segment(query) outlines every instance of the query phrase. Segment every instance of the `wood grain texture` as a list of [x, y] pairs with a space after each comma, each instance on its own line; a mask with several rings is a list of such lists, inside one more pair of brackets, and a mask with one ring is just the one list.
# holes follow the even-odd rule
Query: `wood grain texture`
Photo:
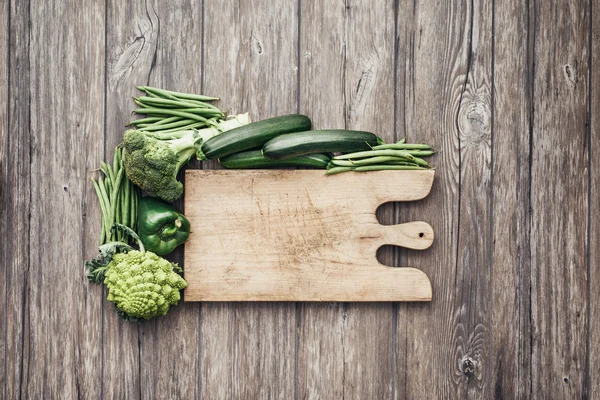
[[[430, 307], [406, 307], [405, 315], [399, 314], [397, 330], [407, 332], [397, 336], [406, 340], [406, 344], [397, 345], [405, 348], [405, 359], [399, 361], [396, 381], [405, 380], [402, 397], [410, 399], [424, 397], [450, 398], [459, 395], [458, 380], [466, 380], [460, 369], [462, 363], [463, 349], [457, 349], [455, 338], [462, 337], [462, 332], [457, 332], [457, 319], [460, 314], [456, 309], [459, 271], [457, 264], [457, 253], [459, 193], [459, 150], [457, 122], [461, 92], [465, 85], [468, 60], [471, 9], [468, 4], [446, 3], [434, 13], [429, 12], [433, 5], [426, 2], [406, 3], [402, 1], [398, 25], [409, 25], [410, 35], [406, 59], [398, 62], [407, 70], [404, 87], [399, 87], [398, 97], [404, 96], [404, 109], [398, 111], [398, 115], [404, 115], [404, 124], [409, 140], [416, 140], [431, 144], [440, 150], [434, 164], [440, 166], [434, 187], [429, 197], [406, 210], [405, 218], [431, 219], [437, 238], [430, 251], [418, 255], [410, 253], [404, 254], [403, 261], [421, 269], [430, 277], [435, 295]], [[464, 307], [460, 312], [465, 312], [469, 309]]]
[[[148, 0], [128, 2], [9, 0], [0, 3], [0, 217], [3, 234], [0, 250], [0, 398], [344, 398], [597, 398], [600, 392], [598, 273], [600, 169], [591, 152], [599, 147], [599, 76], [600, 8], [599, 1], [563, 2], [376, 0], [367, 6], [354, 1], [252, 2], [185, 0], [168, 3]], [[433, 193], [421, 202], [382, 206], [377, 214], [383, 224], [425, 220], [436, 230], [436, 242], [426, 252], [383, 248], [378, 259], [388, 265], [415, 265], [430, 277], [435, 295], [431, 304], [329, 303], [240, 303], [180, 304], [166, 319], [139, 326], [119, 322], [101, 287], [86, 283], [81, 263], [96, 252], [100, 215], [88, 175], [118, 142], [130, 112], [137, 82], [222, 96], [219, 105], [234, 112], [250, 111], [255, 119], [299, 111], [311, 115], [317, 127], [373, 128], [390, 140], [408, 135], [409, 141], [428, 142], [442, 150], [432, 161], [437, 167]], [[219, 168], [214, 161], [203, 167]]]
[[55, 397], [72, 398], [100, 397], [101, 393], [102, 362], [101, 287], [88, 284], [83, 268], [84, 259], [98, 246], [99, 212], [89, 174], [102, 155], [104, 99], [103, 92], [104, 68], [104, 38], [97, 33], [105, 30], [104, 2], [92, 1], [84, 4], [74, 1], [55, 3], [32, 1], [30, 5], [30, 17], [27, 25], [30, 30], [30, 119], [31, 127], [30, 158], [31, 194], [29, 262], [26, 279], [27, 313], [25, 318], [27, 351], [22, 374], [22, 396], [29, 398]]
[[[587, 309], [589, 292], [586, 256], [589, 176], [589, 145], [586, 126], [587, 120], [589, 85], [589, 2], [566, 4], [562, 7], [535, 2], [535, 67], [534, 74], [531, 182], [531, 243], [532, 393], [552, 393], [555, 398], [581, 398], [588, 395], [585, 385], [588, 320]], [[568, 131], [568, 142], [563, 138]]]
[[[200, 305], [181, 304], [163, 319], [158, 319], [149, 324], [145, 324], [140, 327], [140, 377], [142, 398], [157, 398], [168, 392], [173, 399], [197, 398], [199, 394], [199, 358], [201, 345], [199, 340], [200, 324]], [[201, 68], [203, 56], [202, 33], [204, 29], [202, 15], [203, 3], [199, 1], [179, 0], [167, 2], [156, 1], [148, 5], [149, 15], [155, 14], [151, 24], [157, 27], [156, 43], [151, 59], [145, 59], [145, 67], [148, 71], [147, 83], [153, 86], [175, 90], [182, 88], [191, 93], [203, 93]], [[169, 259], [182, 265], [183, 259], [183, 247], [169, 255]], [[183, 202], [181, 198], [175, 205], [183, 210]], [[178, 332], [175, 336], [162, 334], [169, 331]], [[184, 375], [180, 371], [188, 371]], [[173, 358], [173, 354], [180, 355]]]
[[457, 273], [454, 285], [454, 324], [453, 343], [459, 371], [462, 375], [457, 380], [456, 397], [466, 397], [483, 398], [491, 395], [490, 379], [494, 357], [490, 354], [491, 322], [491, 295], [492, 251], [491, 223], [493, 216], [492, 211], [492, 144], [493, 140], [492, 125], [492, 30], [493, 2], [483, 1], [472, 1], [468, 14], [470, 21], [468, 40], [469, 58], [463, 87], [461, 88], [459, 108], [456, 117], [456, 124], [458, 128], [459, 162], [459, 176], [458, 243], [456, 263]]
[[531, 119], [532, 71], [533, 60], [530, 52], [534, 38], [528, 31], [530, 12], [528, 5], [521, 2], [496, 2], [494, 16], [495, 23], [494, 38], [494, 89], [493, 150], [494, 158], [493, 173], [492, 236], [493, 243], [492, 266], [493, 275], [491, 293], [492, 300], [491, 353], [492, 371], [490, 384], [494, 398], [529, 398], [532, 394], [530, 390], [531, 376], [530, 283], [531, 271], [530, 248], [530, 201], [529, 140]]
[[[470, 297], [478, 293], [477, 272], [482, 273], [487, 263], [480, 266], [474, 263], [484, 249], [459, 247], [459, 241], [474, 237], [468, 231], [465, 237], [459, 227], [461, 206], [468, 207], [477, 200], [470, 197], [460, 198], [460, 177], [467, 172], [460, 168], [463, 151], [469, 151], [472, 157], [486, 151], [486, 132], [473, 132], [474, 141], [463, 149], [460, 144], [469, 127], [465, 123], [467, 101], [479, 86], [469, 80], [471, 43], [478, 39], [481, 26], [474, 23], [486, 22], [473, 16], [480, 11], [471, 2], [446, 2], [437, 7], [431, 2], [418, 1], [414, 3], [401, 3], [398, 26], [408, 25], [405, 29], [410, 29], [408, 57], [398, 63], [406, 70], [405, 87], [399, 87], [398, 97], [404, 96], [404, 108], [396, 113], [404, 116], [404, 124], [409, 140], [428, 143], [441, 150], [432, 163], [438, 167], [435, 184], [430, 195], [405, 211], [402, 218], [430, 220], [436, 234], [436, 240], [431, 249], [424, 253], [403, 252], [403, 264], [413, 265], [426, 273], [432, 282], [434, 296], [431, 305], [407, 305], [405, 311], [399, 314], [397, 330], [406, 332], [398, 337], [407, 341], [397, 346], [405, 349], [406, 359], [398, 361], [396, 381], [405, 380], [405, 386], [399, 396], [407, 398], [445, 398], [479, 396], [471, 388], [483, 385], [488, 379], [481, 358], [487, 351], [479, 346], [485, 342], [484, 332], [477, 323], [481, 321]], [[478, 206], [464, 212], [473, 214], [468, 224], [477, 224]], [[459, 250], [473, 251], [472, 257], [459, 258]], [[479, 176], [469, 173], [474, 191]], [[481, 73], [473, 78], [484, 79], [486, 73]], [[488, 232], [484, 230], [477, 233], [484, 237]], [[473, 291], [463, 291], [463, 287]]]
[[[8, 190], [10, 173], [8, 163], [4, 160], [8, 159], [9, 153], [8, 149], [10, 144], [8, 131], [9, 127], [9, 72], [10, 57], [9, 48], [10, 44], [9, 39], [10, 28], [9, 11], [9, 2], [3, 2], [0, 6], [0, 35], [3, 39], [0, 43], [0, 56], [2, 60], [0, 64], [0, 101], [7, 105], [0, 110], [0, 221], [3, 225], [8, 222], [9, 202]], [[0, 257], [2, 268], [0, 275], [0, 288], [4, 288], [5, 296], [0, 296], [0, 322], [5, 329], [0, 329], [0, 392], [6, 398], [7, 378], [7, 349], [8, 329], [6, 329], [8, 318], [8, 267], [6, 263], [8, 251], [8, 241], [3, 241], [0, 245]]]
[[192, 226], [203, 226], [201, 234], [192, 233], [185, 245], [186, 287], [185, 301], [428, 301], [432, 298], [429, 279], [420, 271], [410, 268], [391, 268], [380, 264], [376, 258], [376, 250], [385, 243], [409, 248], [426, 249], [433, 241], [433, 231], [427, 223], [416, 221], [386, 227], [378, 223], [375, 214], [378, 205], [385, 202], [419, 200], [428, 194], [433, 183], [434, 171], [378, 171], [365, 174], [350, 173], [328, 176], [322, 171], [186, 171], [186, 214]]
[[600, 148], [600, 84], [600, 24], [600, 1], [592, 0], [590, 4], [591, 9], [590, 40], [590, 63], [589, 67], [590, 77], [589, 85], [590, 91], [589, 105], [590, 117], [589, 133], [590, 147], [590, 166], [591, 182], [589, 203], [590, 209], [590, 217], [589, 268], [588, 286], [589, 296], [589, 320], [587, 354], [587, 388], [592, 399], [600, 396], [600, 375], [595, 372], [600, 370], [600, 300], [598, 296], [597, 284], [600, 280], [600, 163], [597, 158], [592, 155]]
[[4, 278], [5, 290], [2, 308], [5, 317], [3, 325], [4, 363], [5, 373], [4, 398], [16, 398], [22, 395], [24, 390], [23, 371], [27, 367], [28, 345], [26, 340], [29, 323], [26, 318], [28, 310], [27, 284], [30, 254], [29, 230], [30, 226], [30, 148], [31, 138], [29, 110], [30, 98], [29, 43], [29, 2], [10, 2], [10, 8], [5, 15], [11, 18], [7, 27], [10, 31], [10, 41], [5, 42], [10, 55], [5, 66], [7, 105], [5, 109], [2, 138], [3, 148], [0, 152], [3, 182], [2, 187], [2, 225], [5, 230], [2, 248], [5, 253], [0, 257]]
[[[300, 19], [300, 112], [310, 115], [316, 128], [342, 127], [372, 131], [389, 141], [395, 140], [394, 111], [394, 2], [383, 0], [369, 3], [355, 1], [333, 2], [321, 1], [301, 2]], [[394, 306], [390, 304], [339, 304], [333, 307], [310, 303], [301, 305], [299, 310], [298, 369], [298, 398], [335, 398], [339, 392], [344, 396], [358, 398], [383, 398], [391, 396], [393, 389], [393, 376], [391, 369], [379, 370], [381, 365], [391, 366], [393, 358], [391, 339], [393, 330]], [[400, 222], [395, 216], [394, 208], [388, 205], [378, 212], [379, 220], [385, 224]], [[388, 248], [379, 253], [379, 260], [394, 266], [394, 252]], [[373, 312], [382, 318], [378, 329], [368, 329]], [[352, 362], [345, 356], [352, 352]], [[314, 377], [311, 372], [320, 374]], [[337, 321], [332, 327], [331, 321]]]
[[[104, 159], [111, 160], [114, 153], [114, 149], [122, 140], [125, 125], [136, 117], [130, 113], [134, 106], [131, 99], [138, 94], [135, 85], [149, 84], [151, 70], [155, 59], [158, 45], [159, 23], [154, 4], [143, 1], [134, 2], [130, 4], [118, 1], [107, 1], [106, 6], [106, 47], [105, 52], [106, 73], [104, 90], [106, 94], [105, 117]], [[140, 326], [121, 320], [115, 313], [114, 306], [106, 300], [107, 292], [104, 288], [103, 311], [103, 376], [110, 377], [118, 375], [119, 379], [103, 379], [103, 395], [109, 398], [139, 398], [142, 392], [141, 361], [141, 337]], [[144, 389], [153, 386], [144, 384]], [[152, 340], [146, 336], [147, 342]]]
[[[221, 0], [205, 2], [203, 89], [205, 93], [221, 96], [220, 106], [234, 113], [249, 112], [253, 120], [296, 112], [298, 79], [298, 15], [296, 2], [273, 2], [262, 0], [247, 2]], [[294, 304], [258, 304], [206, 304], [202, 305], [201, 352], [200, 375], [211, 379], [202, 379], [200, 394], [205, 398], [275, 398], [286, 399], [294, 397], [296, 309]], [[219, 168], [215, 162], [207, 162], [204, 168]]]

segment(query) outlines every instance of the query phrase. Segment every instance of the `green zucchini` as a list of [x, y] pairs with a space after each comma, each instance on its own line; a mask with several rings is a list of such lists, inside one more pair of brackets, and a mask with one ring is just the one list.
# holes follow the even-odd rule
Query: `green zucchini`
[[226, 156], [232, 154], [263, 146], [267, 142], [277, 136], [283, 134], [308, 130], [311, 126], [311, 121], [307, 116], [299, 114], [293, 114], [291, 115], [281, 116], [262, 120], [240, 127], [232, 129], [216, 136], [208, 140], [202, 144], [201, 150], [207, 159], [212, 159], [221, 158]]
[[278, 136], [265, 143], [262, 149], [264, 156], [270, 159], [277, 160], [286, 159], [308, 154], [334, 152], [343, 152], [343, 153], [369, 150], [374, 146], [382, 144], [383, 140], [371, 132], [344, 130], [315, 130], [313, 131], [297, 132]]
[[220, 159], [221, 165], [226, 168], [233, 169], [271, 168], [292, 166], [322, 169], [326, 168], [331, 158], [324, 154], [315, 154], [296, 157], [284, 160], [272, 160], [265, 158], [260, 150], [251, 150], [230, 155]]

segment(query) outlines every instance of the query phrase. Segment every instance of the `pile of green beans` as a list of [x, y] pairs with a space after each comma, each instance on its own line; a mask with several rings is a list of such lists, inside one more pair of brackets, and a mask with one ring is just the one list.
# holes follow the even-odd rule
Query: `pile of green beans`
[[136, 88], [146, 94], [132, 99], [139, 106], [133, 113], [145, 115], [147, 117], [131, 121], [128, 125], [141, 130], [150, 131], [173, 132], [182, 130], [197, 129], [213, 125], [225, 117], [225, 113], [215, 106], [207, 102], [219, 100], [215, 97], [171, 91], [147, 86], [140, 86]]
[[405, 138], [395, 143], [373, 146], [371, 150], [340, 155], [332, 158], [327, 167], [327, 175], [351, 171], [361, 172], [383, 170], [422, 170], [431, 169], [431, 167], [422, 157], [431, 156], [437, 152], [427, 144], [407, 144]]
[[102, 227], [100, 237], [100, 245], [114, 241], [124, 241], [126, 238], [121, 230], [114, 230], [113, 227], [116, 223], [124, 225], [136, 231], [138, 202], [140, 197], [140, 191], [135, 184], [131, 182], [125, 173], [124, 160], [125, 149], [115, 148], [114, 157], [112, 166], [104, 162], [101, 162], [100, 175], [97, 179], [92, 178], [93, 185], [99, 200], [102, 214]]

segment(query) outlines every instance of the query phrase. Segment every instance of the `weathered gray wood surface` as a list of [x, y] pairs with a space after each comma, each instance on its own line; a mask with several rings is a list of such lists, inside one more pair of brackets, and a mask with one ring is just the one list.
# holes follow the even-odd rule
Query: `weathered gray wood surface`
[[[592, 153], [600, 147], [600, 1], [446, 1], [378, 0], [373, 2], [343, 1], [250, 2], [185, 0], [158, 2], [4, 0], [0, 5], [0, 213], [3, 236], [0, 254], [0, 398], [357, 398], [600, 398], [600, 293], [597, 289], [600, 276], [600, 165]], [[442, 151], [433, 160], [438, 169], [432, 195], [417, 204], [385, 205], [378, 214], [384, 224], [424, 219], [436, 229], [436, 243], [426, 252], [382, 248], [379, 259], [392, 266], [411, 265], [428, 273], [435, 295], [431, 304], [397, 304], [237, 303], [180, 305], [165, 318], [138, 326], [117, 319], [102, 287], [86, 284], [82, 261], [94, 255], [99, 229], [99, 208], [88, 177], [102, 157], [111, 157], [130, 112], [136, 83], [217, 95], [232, 112], [250, 111], [254, 119], [295, 112], [308, 113], [317, 128], [340, 127], [373, 130], [390, 141], [408, 135], [410, 141], [430, 142]], [[192, 167], [216, 168], [215, 162]]]

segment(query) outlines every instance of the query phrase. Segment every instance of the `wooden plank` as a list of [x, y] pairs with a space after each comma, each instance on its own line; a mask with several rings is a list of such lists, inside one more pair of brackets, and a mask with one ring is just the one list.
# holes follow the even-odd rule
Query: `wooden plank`
[[[411, 118], [407, 116], [407, 106], [414, 106], [414, 102], [410, 104], [410, 97], [407, 92], [410, 88], [408, 82], [412, 74], [410, 59], [412, 52], [411, 44], [413, 40], [414, 22], [413, 16], [415, 4], [414, 0], [398, 0], [395, 4], [396, 37], [394, 66], [395, 72], [394, 102], [396, 139], [405, 138], [410, 135], [409, 140], [418, 140], [409, 124]], [[392, 395], [393, 399], [406, 399], [407, 382], [412, 366], [407, 365], [407, 347], [409, 335], [409, 329], [413, 304], [405, 303], [395, 304], [392, 322], [392, 333], [393, 353], [392, 376], [393, 382]], [[394, 249], [391, 265], [398, 266], [403, 265], [405, 255], [401, 249]], [[395, 224], [407, 218], [406, 209], [413, 205], [396, 206]]]
[[588, 165], [589, 152], [586, 123], [589, 88], [589, 2], [569, 3], [559, 7], [553, 4], [535, 2], [535, 29], [532, 33], [536, 39], [534, 51], [535, 63], [533, 101], [534, 108], [532, 142], [531, 187], [531, 227], [532, 365], [532, 394], [544, 393], [555, 398], [581, 398], [587, 395], [585, 386], [588, 319], [587, 310], [589, 292], [586, 256], [589, 176]]
[[[371, 130], [390, 141], [394, 141], [394, 2], [382, 0], [367, 4], [355, 1], [335, 2], [320, 1], [301, 2], [300, 75], [300, 112], [309, 114], [316, 128], [342, 128]], [[392, 304], [340, 304], [334, 305], [307, 303], [299, 306], [298, 371], [298, 398], [333, 398], [346, 396], [358, 398], [389, 398], [393, 390], [392, 364], [393, 350], [391, 339], [393, 330], [394, 308]], [[381, 223], [398, 222], [393, 217], [393, 207], [379, 213]], [[380, 254], [380, 260], [393, 265], [393, 252], [389, 248]], [[378, 329], [370, 329], [375, 314], [378, 321]]]
[[325, 176], [323, 171], [256, 171], [186, 171], [186, 214], [192, 226], [203, 225], [201, 235], [193, 232], [185, 245], [186, 280], [185, 301], [430, 301], [432, 285], [421, 271], [410, 268], [391, 268], [380, 264], [376, 257], [376, 249], [386, 243], [408, 248], [424, 249], [432, 245], [434, 233], [429, 225], [419, 220], [387, 227], [378, 223], [375, 213], [378, 205], [392, 200], [403, 201], [419, 200], [428, 194], [433, 183], [434, 171], [375, 171], [363, 174], [351, 173]]
[[397, 381], [405, 380], [406, 386], [402, 396], [406, 398], [488, 396], [489, 388], [490, 249], [491, 163], [491, 41], [492, 13], [491, 4], [477, 1], [469, 3], [449, 2], [442, 5], [418, 1], [412, 9], [404, 3], [399, 13], [400, 22], [412, 14], [408, 55], [402, 67], [407, 69], [404, 89], [399, 86], [399, 96], [404, 96], [404, 108], [396, 113], [404, 115], [409, 141], [426, 142], [441, 150], [432, 163], [438, 167], [438, 175], [431, 195], [423, 201], [410, 206], [406, 211], [406, 218], [430, 221], [438, 239], [429, 251], [417, 254], [410, 252], [403, 253], [407, 264], [422, 269], [432, 280], [434, 296], [431, 306], [406, 306], [408, 315], [398, 317], [398, 332], [405, 330], [406, 345], [399, 344], [396, 348], [405, 348], [406, 356], [405, 364], [397, 367]]
[[[231, 108], [232, 113], [249, 111], [253, 120], [292, 113], [297, 110], [297, 66], [298, 18], [296, 6], [266, 1], [238, 2], [231, 0], [205, 2], [205, 12], [203, 88], [207, 94], [217, 95], [224, 99], [219, 103], [224, 109]], [[201, 310], [202, 315], [201, 344], [201, 395], [206, 398], [238, 397], [243, 398], [294, 398], [294, 373], [296, 312], [294, 304], [258, 304], [203, 304]], [[215, 161], [205, 165], [215, 169]]]
[[597, 372], [600, 368], [600, 296], [595, 284], [600, 278], [600, 163], [597, 157], [593, 156], [593, 152], [600, 150], [600, 84], [600, 34], [600, 1], [593, 0], [589, 3], [591, 8], [590, 45], [590, 80], [589, 84], [590, 96], [589, 103], [590, 117], [589, 131], [590, 147], [590, 163], [591, 185], [589, 202], [590, 214], [589, 268], [588, 286], [589, 302], [589, 317], [587, 357], [587, 387], [590, 398], [594, 398], [600, 391], [600, 376]]
[[[0, 35], [3, 39], [0, 43], [0, 100], [8, 106], [0, 108], [0, 221], [8, 223], [9, 211], [9, 180], [10, 174], [9, 163], [4, 161], [9, 157], [9, 100], [9, 68], [10, 60], [9, 43], [10, 31], [9, 2], [3, 2], [0, 6]], [[7, 364], [7, 349], [8, 329], [6, 329], [8, 320], [8, 264], [7, 266], [9, 241], [3, 241], [0, 245], [0, 264], [4, 273], [0, 273], [0, 288], [4, 288], [5, 296], [0, 296], [0, 321], [4, 329], [0, 329], [0, 391], [6, 398], [6, 391], [8, 380], [6, 368]]]
[[26, 26], [30, 31], [31, 115], [31, 160], [36, 160], [23, 168], [30, 168], [31, 184], [30, 254], [26, 280], [28, 308], [26, 325], [27, 354], [23, 361], [22, 396], [30, 398], [59, 396], [67, 398], [87, 398], [101, 396], [102, 361], [101, 287], [88, 284], [83, 268], [84, 259], [96, 253], [99, 228], [99, 211], [88, 173], [97, 166], [102, 153], [104, 100], [103, 91], [104, 63], [104, 37], [97, 32], [104, 32], [105, 2], [92, 1], [85, 4], [75, 1], [53, 2], [32, 1], [26, 8], [31, 14]]
[[[106, 4], [106, 72], [105, 159], [112, 159], [114, 148], [121, 142], [125, 126], [130, 120], [136, 118], [130, 113], [134, 106], [131, 98], [138, 95], [135, 85], [148, 84], [158, 45], [159, 23], [153, 4], [141, 1], [129, 3], [109, 0]], [[105, 299], [103, 305], [104, 349], [103, 354], [104, 376], [120, 378], [103, 380], [103, 393], [106, 398], [140, 398], [142, 389], [142, 382], [145, 389], [151, 385], [151, 380], [143, 380], [140, 374], [141, 366], [141, 355], [140, 344], [142, 337], [139, 325], [121, 320], [115, 313], [113, 305]], [[147, 334], [143, 341], [151, 341]], [[106, 298], [106, 289], [103, 297]]]
[[[158, 398], [167, 396], [182, 399], [199, 397], [200, 313], [200, 306], [195, 304], [181, 304], [164, 317], [140, 326], [140, 382], [142, 398]], [[199, 0], [179, 0], [171, 2], [152, 2], [145, 4], [146, 12], [142, 16], [150, 26], [151, 46], [147, 56], [138, 62], [144, 62], [139, 71], [141, 75], [134, 78], [142, 81], [128, 82], [128, 85], [139, 82], [162, 88], [194, 93], [202, 93], [202, 37], [203, 27], [202, 12], [203, 2]], [[181, 247], [166, 258], [181, 265], [183, 261], [183, 248]], [[183, 198], [174, 204], [183, 211]]]
[[5, 63], [6, 69], [1, 74], [6, 78], [8, 99], [2, 124], [4, 149], [0, 151], [0, 164], [6, 165], [1, 174], [3, 178], [1, 206], [5, 213], [1, 220], [6, 222], [3, 226], [5, 237], [11, 239], [3, 241], [4, 254], [0, 255], [2, 262], [5, 280], [4, 304], [0, 305], [2, 312], [6, 312], [2, 330], [5, 338], [0, 340], [3, 344], [6, 370], [1, 379], [5, 379], [4, 392], [4, 398], [18, 398], [22, 393], [24, 364], [23, 360], [28, 356], [28, 347], [25, 338], [29, 328], [29, 323], [26, 318], [28, 305], [27, 292], [27, 280], [29, 265], [30, 157], [30, 144], [31, 136], [29, 120], [30, 79], [29, 62], [29, 2], [10, 2], [10, 9], [4, 15], [10, 15], [10, 23], [6, 28], [11, 30], [6, 43], [8, 47], [1, 54], [10, 54]]
[[492, 257], [493, 278], [491, 291], [492, 301], [492, 350], [490, 359], [492, 363], [491, 384], [494, 398], [527, 398], [532, 395], [530, 391], [531, 367], [530, 285], [531, 267], [530, 253], [529, 170], [529, 142], [531, 110], [532, 59], [529, 50], [533, 40], [528, 23], [530, 9], [526, 3], [509, 1], [495, 3], [494, 68], [494, 95], [493, 148], [494, 156], [493, 175], [492, 238], [494, 243]]

